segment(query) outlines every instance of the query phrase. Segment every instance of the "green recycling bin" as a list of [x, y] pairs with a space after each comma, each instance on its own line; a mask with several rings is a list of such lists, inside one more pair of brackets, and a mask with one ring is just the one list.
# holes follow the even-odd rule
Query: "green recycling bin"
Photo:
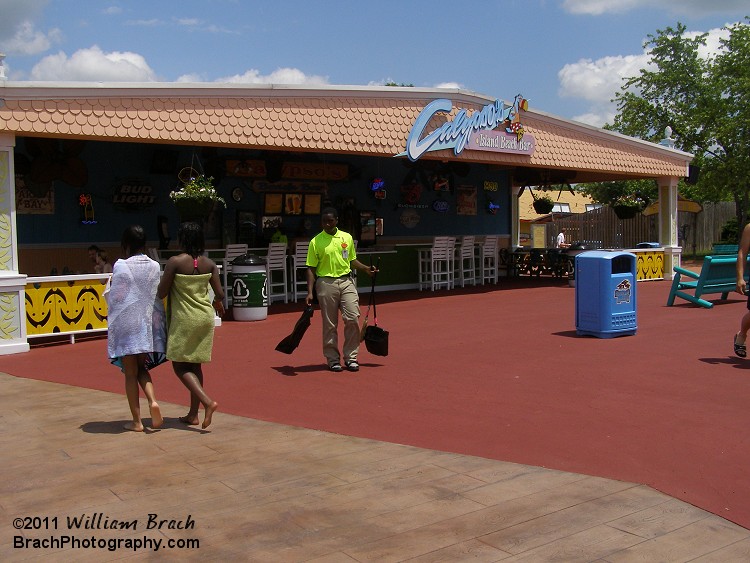
[[232, 262], [232, 269], [230, 273], [230, 281], [232, 296], [232, 309], [233, 319], [239, 321], [253, 321], [266, 319], [268, 310], [268, 288], [266, 266], [266, 259], [252, 254], [245, 254], [236, 258]]

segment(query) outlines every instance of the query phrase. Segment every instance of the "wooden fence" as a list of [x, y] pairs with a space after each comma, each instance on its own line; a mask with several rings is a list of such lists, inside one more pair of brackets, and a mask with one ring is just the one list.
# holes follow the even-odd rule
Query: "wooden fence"
[[[552, 216], [551, 225], [547, 232], [550, 247], [554, 246], [555, 238], [560, 229], [565, 229], [567, 242], [582, 241], [595, 248], [635, 248], [639, 242], [658, 242], [658, 215], [647, 216], [639, 215], [631, 219], [620, 220], [609, 206], [603, 207], [580, 214], [574, 214], [563, 217]], [[684, 212], [678, 212], [678, 238], [684, 254], [704, 253], [711, 250], [713, 244], [719, 241], [721, 229], [727, 221], [735, 216], [735, 206], [731, 202], [703, 203], [703, 211], [697, 214]]]

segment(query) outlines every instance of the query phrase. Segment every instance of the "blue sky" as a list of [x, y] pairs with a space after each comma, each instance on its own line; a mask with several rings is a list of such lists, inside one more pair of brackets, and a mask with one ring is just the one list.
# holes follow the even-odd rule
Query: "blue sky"
[[635, 75], [648, 61], [642, 45], [648, 34], [683, 22], [691, 32], [710, 32], [714, 47], [722, 26], [742, 20], [750, 11], [747, 0], [469, 0], [463, 3], [441, 0], [275, 0], [182, 0], [178, 1], [108, 0], [0, 0], [0, 53], [5, 53], [5, 75], [9, 80], [100, 81], [225, 82], [378, 85], [391, 81], [423, 87], [458, 87], [508, 101], [521, 92], [535, 109], [600, 126], [613, 118], [614, 107], [610, 102], [623, 77]]

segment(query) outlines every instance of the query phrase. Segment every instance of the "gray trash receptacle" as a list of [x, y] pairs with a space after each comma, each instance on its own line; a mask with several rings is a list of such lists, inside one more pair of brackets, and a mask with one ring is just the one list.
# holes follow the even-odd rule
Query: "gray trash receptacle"
[[266, 260], [256, 255], [250, 254], [245, 254], [236, 258], [232, 262], [232, 269], [229, 276], [232, 295], [232, 314], [234, 320], [243, 321], [252, 321], [266, 319], [268, 310], [268, 288], [266, 268]]
[[575, 259], [576, 282], [575, 287], [575, 312], [576, 330], [579, 335], [591, 335], [603, 338], [636, 334], [637, 327], [636, 304], [636, 257], [633, 253], [614, 251], [588, 251], [577, 255]]

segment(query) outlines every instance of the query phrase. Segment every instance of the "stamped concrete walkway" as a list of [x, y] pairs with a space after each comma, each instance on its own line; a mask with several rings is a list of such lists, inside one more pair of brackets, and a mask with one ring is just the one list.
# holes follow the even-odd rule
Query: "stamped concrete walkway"
[[[750, 560], [750, 531], [643, 485], [292, 427], [219, 413], [215, 433], [185, 426], [176, 420], [185, 407], [161, 403], [166, 425], [160, 430], [137, 434], [122, 430], [126, 405], [123, 395], [0, 374], [0, 441], [2, 457], [0, 561], [41, 559], [51, 561], [182, 560], [292, 562], [415, 561], [651, 561], [741, 562]], [[170, 539], [183, 545], [168, 546]]]

